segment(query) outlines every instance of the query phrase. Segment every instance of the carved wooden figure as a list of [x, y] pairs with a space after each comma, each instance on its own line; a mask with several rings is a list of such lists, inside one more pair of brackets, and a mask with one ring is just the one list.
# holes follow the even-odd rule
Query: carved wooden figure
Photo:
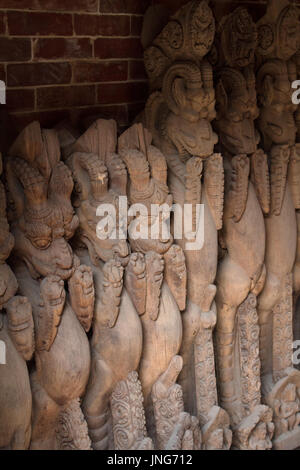
[[[299, 183], [300, 171], [300, 106], [297, 104], [295, 115], [295, 120], [297, 131], [295, 150], [292, 153], [289, 165], [288, 178], [292, 193], [294, 205], [296, 210], [297, 230], [297, 240], [296, 261], [294, 266], [293, 279], [293, 287], [294, 305], [293, 303], [294, 317], [293, 321], [294, 329], [294, 339], [297, 340], [300, 338], [300, 325], [299, 306], [300, 284], [300, 187]], [[300, 74], [300, 43], [299, 45], [297, 54], [293, 57], [296, 75], [291, 80], [299, 80]], [[297, 99], [299, 99], [299, 92], [297, 92]], [[300, 38], [300, 31], [299, 36]]]
[[[269, 398], [277, 389], [281, 380], [294, 383], [297, 372], [292, 369], [293, 338], [292, 323], [293, 308], [292, 301], [292, 274], [296, 258], [297, 238], [297, 227], [295, 210], [296, 194], [293, 187], [293, 181], [295, 177], [297, 147], [295, 147], [296, 131], [294, 116], [295, 107], [292, 102], [292, 94], [291, 81], [295, 75], [295, 65], [289, 60], [297, 52], [299, 37], [299, 10], [285, 0], [277, 1], [271, 0], [268, 4], [267, 13], [258, 23], [259, 42], [257, 52], [259, 67], [257, 74], [257, 85], [260, 108], [258, 127], [262, 135], [264, 148], [269, 158], [271, 193], [270, 215], [265, 219], [266, 231], [266, 282], [263, 290], [258, 299], [258, 310], [260, 326], [260, 351], [262, 367], [262, 375], [263, 397], [266, 403], [270, 404], [274, 410], [275, 438], [273, 444], [275, 448], [294, 448], [296, 442], [298, 447], [300, 440], [300, 430], [299, 426], [286, 428], [279, 426], [279, 409], [275, 405], [274, 400]], [[284, 403], [285, 399], [290, 402], [289, 394], [279, 392], [280, 400]]]
[[[134, 205], [143, 205], [145, 213], [132, 221], [129, 227], [129, 238], [132, 250], [145, 255], [147, 287], [145, 308], [141, 319], [143, 327], [143, 351], [139, 370], [139, 374], [145, 399], [145, 407], [150, 435], [153, 435], [153, 410], [151, 400], [151, 394], [153, 386], [162, 374], [166, 371], [174, 357], [179, 352], [182, 338], [182, 323], [180, 311], [185, 309], [186, 286], [186, 271], [184, 255], [180, 247], [173, 244], [173, 238], [164, 221], [172, 204], [172, 197], [169, 193], [167, 182], [167, 165], [164, 157], [159, 150], [151, 145], [152, 136], [140, 124], [136, 124], [123, 134], [119, 139], [119, 152], [127, 166], [130, 178], [129, 195], [130, 211], [133, 211]], [[136, 222], [141, 233], [146, 232], [144, 237], [134, 235], [134, 231]], [[157, 233], [153, 232], [157, 227]]]
[[[6, 263], [14, 244], [14, 239], [9, 230], [6, 214], [6, 197], [4, 187], [0, 180], [0, 303], [0, 346], [1, 350], [0, 371], [0, 449], [19, 450], [29, 449], [31, 434], [31, 423], [32, 397], [28, 372], [26, 362], [30, 360], [34, 351], [34, 331], [31, 306], [26, 297], [17, 296], [18, 285], [14, 274]], [[2, 158], [0, 153], [0, 176], [2, 173]]]
[[[191, 1], [176, 13], [145, 53], [145, 64], [153, 92], [147, 103], [144, 118], [146, 125], [153, 135], [155, 144], [165, 155], [168, 166], [168, 183], [174, 202], [183, 208], [184, 204], [191, 204], [194, 211], [190, 227], [185, 227], [186, 236], [176, 242], [184, 251], [187, 268], [187, 306], [182, 316], [183, 322], [183, 338], [180, 354], [183, 359], [183, 369], [179, 377], [179, 382], [183, 389], [185, 409], [193, 415], [197, 415], [203, 427], [211, 420], [213, 406], [218, 404], [216, 384], [212, 334], [216, 321], [216, 308], [214, 300], [216, 289], [214, 283], [217, 269], [218, 251], [218, 231], [222, 226], [224, 176], [222, 158], [219, 154], [214, 154], [214, 147], [218, 139], [210, 124], [215, 116], [215, 94], [213, 84], [212, 68], [204, 58], [212, 46], [215, 30], [215, 22], [211, 11], [206, 1]], [[201, 249], [195, 247], [197, 229], [196, 208], [201, 202], [204, 206], [204, 243]], [[219, 413], [214, 413], [215, 422], [225, 431], [228, 421], [219, 418]], [[224, 449], [230, 446], [228, 436], [224, 439]], [[186, 243], [192, 244], [192, 250], [186, 249]]]
[[[36, 121], [24, 129], [10, 149], [10, 156], [7, 161], [7, 179], [10, 196], [13, 205], [11, 209], [12, 229], [15, 239], [14, 254], [15, 258], [14, 268], [19, 284], [21, 293], [26, 295], [32, 304], [36, 342], [35, 365], [30, 377], [33, 398], [32, 434], [31, 449], [53, 449], [61, 447], [61, 414], [68, 414], [69, 437], [64, 436], [64, 449], [68, 440], [72, 448], [76, 441], [80, 448], [90, 448], [86, 425], [77, 428], [78, 418], [82, 415], [78, 398], [83, 395], [88, 379], [90, 367], [90, 358], [89, 345], [84, 329], [88, 330], [90, 326], [94, 307], [94, 290], [91, 269], [80, 265], [79, 260], [74, 255], [68, 242], [73, 235], [78, 225], [78, 220], [74, 213], [70, 199], [73, 187], [73, 181], [69, 170], [60, 160], [60, 153], [58, 140], [54, 131], [42, 130]], [[65, 281], [69, 281], [69, 295], [65, 291]]]
[[[117, 142], [116, 125], [114, 121], [97, 120], [69, 149], [67, 163], [71, 169], [75, 183], [75, 206], [79, 221], [79, 227], [76, 239], [76, 252], [82, 262], [88, 265], [93, 272], [96, 298], [91, 344], [92, 364], [90, 378], [83, 402], [83, 409], [88, 425], [93, 448], [98, 449], [119, 448], [119, 442], [113, 442], [112, 421], [110, 402], [111, 395], [119, 382], [127, 381], [128, 374], [138, 370], [142, 351], [142, 328], [139, 315], [144, 312], [146, 295], [146, 264], [143, 256], [135, 253], [131, 255], [127, 241], [127, 203], [119, 212], [119, 206], [122, 202], [121, 196], [126, 196], [127, 174], [124, 164], [115, 152]], [[116, 220], [109, 222], [107, 229], [105, 213], [97, 214], [97, 209], [109, 205], [115, 210]]]
[[[224, 255], [219, 265], [217, 277], [217, 308], [218, 316], [216, 332], [217, 370], [221, 404], [229, 413], [234, 431], [233, 445], [246, 449], [246, 443], [244, 433], [251, 421], [250, 415], [257, 417], [266, 415], [256, 412], [260, 409], [261, 397], [258, 318], [256, 308], [256, 298], [263, 288], [266, 274], [264, 262], [265, 254], [265, 229], [263, 213], [268, 214], [270, 207], [270, 193], [267, 157], [262, 150], [257, 148], [258, 138], [253, 122], [258, 116], [253, 65], [257, 34], [256, 27], [247, 11], [243, 8], [239, 8], [223, 19], [219, 26], [216, 43], [217, 53], [216, 81], [217, 113], [215, 127], [219, 135], [221, 149], [224, 156], [225, 178], [225, 196], [223, 229], [220, 238]], [[269, 449], [270, 439], [265, 438], [265, 446]], [[247, 436], [248, 445], [253, 447], [253, 441]], [[244, 437], [237, 437], [240, 432]], [[257, 419], [253, 418], [257, 427]]]

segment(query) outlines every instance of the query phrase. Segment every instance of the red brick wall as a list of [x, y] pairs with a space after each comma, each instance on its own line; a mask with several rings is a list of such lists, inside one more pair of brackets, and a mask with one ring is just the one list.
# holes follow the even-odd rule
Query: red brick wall
[[121, 126], [126, 125], [143, 105], [147, 95], [147, 82], [143, 66], [142, 51], [139, 38], [142, 24], [143, 14], [150, 2], [145, 0], [0, 0], [0, 79], [7, 83], [7, 107], [11, 114], [13, 123], [18, 130], [33, 119], [39, 119], [44, 126], [52, 126], [62, 118], [71, 117], [75, 122], [81, 117], [93, 113], [116, 118]]
[[[7, 84], [7, 106], [11, 113], [13, 126], [19, 131], [24, 125], [34, 119], [39, 119], [43, 126], [52, 126], [65, 117], [70, 117], [75, 122], [87, 115], [96, 114], [116, 118], [120, 126], [125, 126], [143, 106], [147, 93], [147, 82], [143, 66], [142, 51], [140, 36], [143, 14], [150, 4], [163, 3], [173, 12], [189, 0], [0, 0], [0, 76]], [[256, 19], [264, 14], [265, 8], [265, 0], [247, 1], [213, 0], [212, 4], [217, 18], [241, 4], [247, 5]]]

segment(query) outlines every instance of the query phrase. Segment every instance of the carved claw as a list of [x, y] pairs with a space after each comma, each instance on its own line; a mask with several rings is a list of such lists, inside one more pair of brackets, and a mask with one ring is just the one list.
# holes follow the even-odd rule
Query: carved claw
[[146, 298], [147, 288], [146, 269], [145, 258], [143, 254], [139, 253], [133, 253], [130, 257], [129, 263], [126, 269], [125, 284], [126, 288], [130, 295], [139, 315], [143, 315], [146, 310]]
[[249, 177], [250, 169], [250, 162], [247, 155], [238, 155], [232, 158], [231, 165], [232, 163], [232, 170], [230, 186], [230, 191], [227, 200], [230, 207], [231, 215], [235, 223], [238, 223], [242, 218], [246, 208], [246, 204], [248, 196]]
[[156, 321], [158, 317], [159, 311], [161, 288], [163, 280], [164, 261], [162, 256], [154, 252], [148, 252], [145, 257], [146, 261], [147, 283], [146, 311], [149, 316], [151, 320]]
[[212, 285], [208, 285], [206, 289], [205, 289], [203, 302], [202, 303], [202, 311], [203, 311], [207, 312], [211, 310], [212, 303], [215, 297], [217, 288], [216, 287], [215, 285], [211, 284]]
[[49, 351], [55, 339], [63, 311], [64, 307], [66, 294], [64, 288], [64, 282], [58, 276], [50, 275], [41, 282], [40, 289], [42, 300], [40, 304], [40, 311], [38, 316], [37, 337], [37, 350], [45, 350]]
[[26, 297], [16, 296], [7, 302], [6, 307], [8, 322], [8, 328], [10, 336], [16, 348], [25, 361], [29, 361], [32, 357], [35, 348], [34, 335], [34, 326], [31, 305]]
[[171, 387], [175, 387], [174, 386], [183, 366], [183, 359], [178, 355], [173, 357], [167, 369], [160, 377], [153, 387], [153, 394], [155, 395], [156, 399], [160, 399], [165, 398], [169, 396]]
[[176, 383], [177, 378], [181, 371], [183, 366], [183, 359], [179, 356], [174, 356], [167, 369], [159, 378], [152, 388], [152, 397], [156, 426], [156, 431], [159, 448], [168, 450], [193, 449], [195, 444], [201, 446], [201, 434], [198, 421], [197, 419], [184, 412], [183, 395], [181, 386]]
[[93, 281], [93, 276], [91, 268], [87, 266], [81, 265], [76, 270], [74, 274], [71, 278], [68, 283], [69, 287], [70, 298], [72, 307], [85, 331], [88, 332], [90, 329], [92, 323], [94, 308], [95, 297], [95, 293]]
[[200, 450], [202, 441], [201, 436], [201, 432], [197, 418], [193, 417], [186, 412], [182, 412], [179, 417], [178, 421], [168, 442], [164, 450]]
[[177, 245], [173, 244], [166, 254], [164, 255], [165, 263], [165, 278], [168, 285], [176, 301], [180, 311], [184, 311], [186, 307], [186, 295], [187, 273], [184, 253], [181, 247]]
[[186, 164], [186, 174], [193, 177], [193, 178], [200, 177], [202, 173], [203, 169], [203, 163], [200, 157], [193, 157], [189, 159]]
[[123, 279], [124, 269], [118, 261], [112, 259], [105, 264], [103, 268], [103, 290], [100, 301], [100, 305], [98, 309], [100, 314], [99, 321], [102, 327], [114, 328], [118, 317], [122, 291], [123, 287]]

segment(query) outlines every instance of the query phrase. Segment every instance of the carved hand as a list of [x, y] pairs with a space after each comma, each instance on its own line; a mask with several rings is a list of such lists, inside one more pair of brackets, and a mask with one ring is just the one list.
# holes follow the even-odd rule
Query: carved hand
[[93, 281], [93, 277], [91, 268], [87, 266], [81, 265], [76, 270], [74, 274], [70, 279], [68, 284], [71, 302], [72, 307], [85, 331], [88, 332], [91, 326], [93, 317], [95, 297], [95, 293]]

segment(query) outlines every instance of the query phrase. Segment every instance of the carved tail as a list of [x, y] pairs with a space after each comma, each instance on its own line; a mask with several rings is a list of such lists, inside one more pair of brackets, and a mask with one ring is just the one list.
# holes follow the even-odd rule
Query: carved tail
[[107, 405], [106, 409], [103, 413], [98, 416], [89, 416], [85, 415], [86, 420], [88, 426], [89, 436], [92, 442], [92, 448], [95, 450], [108, 450], [110, 441], [111, 418], [110, 413], [109, 406]]
[[56, 431], [56, 436], [58, 448], [60, 450], [91, 450], [91, 442], [88, 433], [88, 428], [80, 407], [80, 402], [78, 398], [69, 403], [68, 405], [60, 414]]

